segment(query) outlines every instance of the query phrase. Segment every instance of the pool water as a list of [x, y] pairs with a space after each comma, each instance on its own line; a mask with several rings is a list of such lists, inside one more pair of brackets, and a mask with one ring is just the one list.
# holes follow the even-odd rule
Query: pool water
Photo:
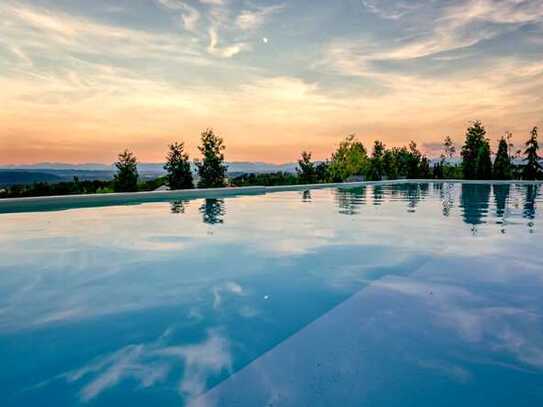
[[261, 195], [36, 212], [0, 213], [0, 406], [11, 406], [340, 406], [543, 406], [543, 189], [538, 185], [424, 184], [281, 192]]

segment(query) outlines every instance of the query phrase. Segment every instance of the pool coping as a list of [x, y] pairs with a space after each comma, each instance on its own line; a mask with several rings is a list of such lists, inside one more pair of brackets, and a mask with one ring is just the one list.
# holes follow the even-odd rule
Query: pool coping
[[385, 185], [435, 183], [482, 184], [542, 185], [543, 181], [501, 180], [466, 180], [446, 179], [442, 180], [434, 179], [393, 179], [395, 180], [350, 182], [342, 183], [314, 184], [271, 186], [233, 187], [221, 188], [162, 191], [154, 191], [123, 193], [92, 194], [12, 198], [0, 199], [0, 212], [19, 212], [37, 210], [44, 206], [51, 205], [57, 205], [61, 207], [65, 205], [104, 206], [127, 203], [141, 203], [166, 200], [185, 200], [207, 198], [217, 198], [237, 196], [256, 195], [271, 193], [293, 191], [302, 191], [312, 189], [338, 188], [347, 189], [374, 185], [381, 186]]

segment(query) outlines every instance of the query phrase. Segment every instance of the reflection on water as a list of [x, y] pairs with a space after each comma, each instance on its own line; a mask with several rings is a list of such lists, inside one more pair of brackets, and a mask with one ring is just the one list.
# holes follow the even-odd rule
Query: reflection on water
[[203, 223], [212, 225], [224, 223], [225, 209], [224, 199], [206, 199], [200, 208], [202, 216]]
[[400, 189], [404, 195], [408, 203], [408, 212], [415, 212], [417, 206], [428, 194], [429, 188], [429, 184], [404, 184], [405, 189]]
[[381, 205], [384, 201], [385, 194], [384, 192], [384, 188], [381, 186], [375, 186], [372, 188], [373, 192], [372, 195], [372, 199], [373, 205], [377, 205], [375, 206]]
[[311, 191], [309, 190], [304, 190], [302, 194], [302, 202], [306, 202], [307, 203], [311, 202], [312, 198]]
[[454, 197], [455, 195], [454, 184], [446, 183], [434, 184], [434, 187], [439, 191], [439, 195], [442, 202], [442, 212], [443, 216], [448, 217], [451, 213], [452, 208], [453, 210], [455, 200]]
[[528, 219], [535, 219], [536, 211], [536, 203], [538, 196], [539, 198], [540, 190], [539, 192], [540, 187], [538, 186], [530, 185], [526, 187], [526, 195], [524, 201], [524, 216]]
[[504, 219], [507, 215], [506, 210], [507, 209], [511, 186], [507, 184], [502, 185], [494, 185], [493, 188], [495, 200], [496, 212], [496, 216], [502, 224]]
[[[508, 184], [491, 185], [487, 184], [470, 184], [437, 183], [433, 184], [402, 184], [395, 186], [378, 186], [347, 189], [339, 189], [334, 192], [339, 213], [345, 215], [358, 215], [361, 208], [367, 204], [377, 206], [400, 199], [405, 203], [408, 212], [414, 213], [418, 205], [431, 195], [438, 196], [442, 204], [442, 215], [448, 217], [455, 208], [455, 202], [459, 201], [463, 221], [475, 231], [478, 225], [484, 224], [489, 215], [491, 192], [494, 197], [494, 213], [498, 224], [505, 223], [512, 207], [518, 207], [519, 203], [523, 206], [523, 217], [527, 219], [535, 219], [537, 207], [536, 203], [540, 195], [540, 185], [521, 186]], [[200, 207], [203, 223], [212, 225], [224, 223], [226, 213], [224, 199], [205, 199]], [[184, 214], [187, 206], [191, 204], [189, 200], [171, 202], [171, 212], [175, 214]], [[304, 190], [302, 194], [302, 202], [307, 203], [312, 201], [312, 190]], [[368, 188], [371, 194], [371, 199], [367, 198]], [[510, 197], [512, 190], [515, 195], [514, 199]]]
[[455, 405], [543, 405], [543, 395], [538, 390], [543, 380], [543, 288], [542, 229], [538, 227], [543, 199], [539, 186], [437, 183], [340, 189], [312, 190], [223, 198], [0, 215], [0, 406], [45, 405], [64, 406], [159, 405], [163, 406], [344, 405], [400, 406], [408, 398], [416, 406]]
[[[503, 224], [515, 206], [522, 205], [523, 209], [522, 217], [535, 220], [538, 200], [541, 195], [541, 185], [481, 184], [467, 184], [438, 183], [434, 184], [408, 184], [393, 186], [376, 186], [370, 187], [371, 195], [371, 201], [366, 200], [366, 188], [336, 191], [336, 199], [339, 213], [346, 215], [356, 215], [360, 213], [360, 208], [369, 203], [377, 206], [400, 199], [406, 204], [408, 212], [414, 213], [418, 205], [426, 199], [440, 197], [443, 216], [448, 217], [455, 208], [455, 202], [459, 201], [459, 208], [462, 214], [462, 220], [475, 231], [478, 225], [484, 224], [489, 216], [491, 191], [494, 195], [494, 215], [498, 224]], [[530, 227], [535, 224], [529, 223]]]
[[171, 204], [171, 213], [176, 214], [184, 214], [187, 206], [191, 203], [187, 200], [179, 200], [177, 201], [173, 201]]
[[339, 213], [343, 215], [354, 215], [359, 213], [359, 208], [366, 204], [366, 197], [367, 187], [359, 187], [361, 188], [345, 189], [340, 189], [336, 191], [336, 198], [337, 204], [339, 208]]
[[479, 225], [483, 223], [488, 214], [490, 194], [491, 192], [491, 185], [485, 184], [478, 185], [472, 184], [462, 184], [462, 187], [460, 204], [463, 214], [464, 223], [474, 226]]

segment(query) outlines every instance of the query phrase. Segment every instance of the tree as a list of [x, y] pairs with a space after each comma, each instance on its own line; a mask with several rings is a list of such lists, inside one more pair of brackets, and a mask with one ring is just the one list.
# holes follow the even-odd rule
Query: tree
[[434, 170], [434, 174], [436, 178], [462, 178], [462, 168], [455, 164], [453, 160], [456, 154], [457, 150], [456, 146], [451, 138], [448, 136], [444, 138], [443, 147], [443, 152], [441, 155], [441, 159], [440, 163], [436, 164]]
[[419, 178], [424, 179], [428, 179], [432, 178], [432, 172], [430, 166], [430, 160], [424, 155], [423, 155], [420, 161], [418, 174]]
[[444, 165], [443, 161], [442, 161], [435, 163], [432, 169], [432, 174], [433, 178], [438, 179], [443, 179], [444, 177]]
[[409, 149], [407, 152], [407, 178], [412, 179], [421, 178], [422, 175], [421, 172], [422, 153], [419, 151], [415, 142], [411, 141], [409, 144]]
[[539, 161], [541, 159], [538, 154], [539, 147], [537, 138], [538, 136], [538, 128], [534, 127], [531, 132], [529, 140], [525, 144], [526, 148], [525, 153], [525, 163], [523, 169], [523, 179], [528, 180], [536, 180], [542, 178], [542, 167]]
[[373, 180], [381, 180], [385, 174], [384, 167], [384, 163], [385, 145], [380, 141], [375, 141], [372, 156], [370, 160], [368, 175], [368, 179]]
[[164, 167], [167, 173], [168, 184], [171, 190], [190, 189], [194, 188], [193, 181], [193, 176], [188, 154], [184, 153], [184, 143], [175, 143], [169, 145], [169, 150]]
[[311, 184], [316, 182], [316, 170], [314, 162], [311, 161], [312, 153], [305, 151], [303, 151], [301, 157], [298, 161], [298, 167], [296, 170], [300, 179], [300, 182], [304, 184]]
[[508, 180], [512, 178], [512, 172], [511, 159], [509, 153], [509, 144], [506, 138], [502, 137], [499, 142], [498, 149], [494, 163], [493, 170], [493, 178], [499, 180]]
[[318, 182], [327, 182], [327, 181], [329, 177], [329, 162], [327, 161], [322, 161], [317, 164], [315, 168], [316, 176]]
[[408, 178], [409, 167], [410, 153], [404, 145], [403, 147], [393, 147], [391, 151], [392, 163], [394, 171], [395, 170], [397, 177], [404, 178]]
[[480, 121], [476, 121], [466, 130], [466, 140], [461, 152], [463, 161], [462, 164], [464, 179], [490, 179], [491, 171], [490, 147], [486, 136], [486, 130]]
[[117, 162], [115, 162], [115, 166], [117, 169], [117, 173], [114, 177], [114, 192], [133, 192], [138, 190], [138, 180], [139, 176], [137, 168], [137, 158], [130, 151], [126, 150], [119, 154]]
[[383, 160], [383, 168], [384, 172], [388, 179], [398, 179], [398, 168], [393, 151], [388, 149], [384, 151]]
[[348, 135], [340, 145], [336, 151], [332, 156], [329, 166], [329, 174], [332, 181], [341, 182], [353, 175], [362, 175], [366, 173], [368, 162], [367, 152], [363, 144], [357, 140], [354, 135]]
[[492, 179], [492, 165], [490, 147], [488, 140], [481, 145], [479, 149], [477, 157], [477, 175], [478, 179], [487, 180]]
[[443, 148], [444, 150], [441, 156], [442, 162], [445, 162], [447, 159], [450, 160], [453, 158], [456, 152], [456, 147], [450, 136], [447, 136], [444, 141], [443, 144]]
[[223, 152], [225, 149], [222, 138], [216, 135], [211, 129], [208, 129], [201, 134], [201, 144], [198, 148], [203, 156], [202, 160], [195, 161], [200, 179], [198, 185], [199, 188], [211, 188], [224, 187], [227, 168], [224, 164], [224, 156]]

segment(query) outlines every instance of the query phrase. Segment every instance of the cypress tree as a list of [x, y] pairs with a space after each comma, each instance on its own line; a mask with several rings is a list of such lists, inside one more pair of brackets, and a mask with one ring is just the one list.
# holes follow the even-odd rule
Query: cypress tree
[[487, 140], [485, 140], [480, 147], [477, 156], [477, 179], [483, 180], [487, 180], [492, 179], [492, 164], [491, 157], [490, 148], [489, 144]]
[[461, 152], [463, 161], [462, 164], [464, 179], [487, 179], [491, 177], [492, 166], [490, 156], [490, 149], [488, 141], [486, 138], [486, 130], [480, 121], [476, 121], [466, 130], [466, 140]]
[[193, 179], [189, 157], [184, 151], [184, 143], [179, 143], [175, 142], [169, 146], [169, 150], [164, 168], [167, 172], [168, 184], [171, 190], [190, 189], [194, 188]]
[[201, 133], [201, 144], [198, 148], [203, 156], [203, 160], [195, 162], [198, 170], [198, 174], [200, 178], [198, 185], [199, 188], [211, 188], [224, 187], [227, 167], [224, 164], [224, 156], [223, 152], [225, 149], [222, 138], [218, 136], [210, 129], [209, 129]]
[[542, 167], [539, 161], [541, 159], [538, 154], [539, 147], [537, 139], [538, 135], [538, 128], [535, 126], [531, 132], [531, 138], [526, 142], [525, 159], [525, 164], [523, 168], [523, 179], [528, 180], [536, 180], [542, 178]]
[[115, 192], [135, 192], [138, 188], [138, 180], [139, 176], [137, 168], [137, 158], [130, 151], [126, 150], [118, 155], [118, 160], [115, 164], [117, 171], [114, 177], [114, 188]]
[[512, 171], [511, 160], [509, 154], [508, 148], [508, 144], [504, 136], [500, 140], [493, 168], [493, 175], [494, 179], [501, 180], [508, 180], [512, 178]]

